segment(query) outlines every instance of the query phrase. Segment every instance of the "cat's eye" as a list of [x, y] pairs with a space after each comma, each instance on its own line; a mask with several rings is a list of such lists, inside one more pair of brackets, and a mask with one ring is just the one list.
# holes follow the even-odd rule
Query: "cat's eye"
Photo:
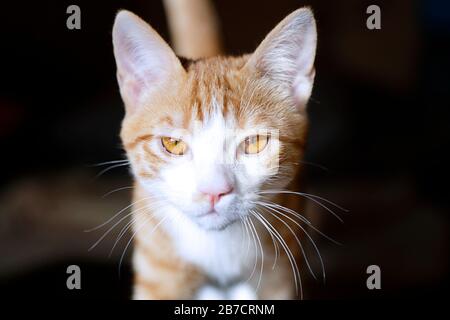
[[241, 143], [241, 147], [246, 154], [256, 154], [262, 151], [267, 145], [269, 141], [270, 137], [269, 135], [262, 135], [258, 134], [256, 135], [250, 136], [244, 139], [245, 140]]
[[185, 154], [187, 150], [187, 145], [184, 141], [170, 137], [161, 137], [161, 142], [166, 151], [172, 154], [180, 156]]

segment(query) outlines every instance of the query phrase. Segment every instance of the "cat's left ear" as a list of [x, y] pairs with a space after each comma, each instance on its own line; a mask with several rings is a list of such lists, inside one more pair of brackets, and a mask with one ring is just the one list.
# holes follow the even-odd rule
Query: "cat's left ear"
[[178, 58], [166, 42], [145, 22], [137, 16], [130, 12], [123, 10], [118, 13], [115, 20], [113, 30], [113, 40], [114, 52], [117, 68], [117, 76], [121, 94], [126, 106], [127, 112], [136, 110], [139, 107], [154, 93], [158, 91], [171, 90], [171, 86], [184, 76], [185, 72]]
[[317, 38], [317, 34], [315, 20], [312, 11], [307, 8], [302, 8], [293, 12], [277, 25], [266, 37], [249, 59], [245, 67], [246, 68], [267, 80], [269, 84], [278, 90], [283, 94], [293, 97], [295, 102], [300, 109], [304, 109], [311, 94], [315, 73], [314, 66]]

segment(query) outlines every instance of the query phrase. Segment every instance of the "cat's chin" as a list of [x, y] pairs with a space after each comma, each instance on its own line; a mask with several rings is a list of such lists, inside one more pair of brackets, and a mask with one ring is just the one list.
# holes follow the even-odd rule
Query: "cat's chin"
[[212, 213], [210, 214], [198, 217], [195, 217], [195, 223], [201, 227], [203, 229], [209, 231], [222, 231], [224, 230], [239, 220], [237, 219], [222, 216], [216, 213]]

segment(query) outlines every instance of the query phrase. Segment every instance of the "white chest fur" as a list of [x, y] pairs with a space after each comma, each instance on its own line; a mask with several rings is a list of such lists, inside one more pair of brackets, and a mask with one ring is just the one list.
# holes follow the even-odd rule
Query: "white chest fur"
[[203, 229], [186, 217], [179, 216], [175, 219], [171, 219], [165, 226], [173, 238], [176, 249], [181, 257], [202, 269], [208, 276], [221, 284], [225, 285], [233, 281], [241, 279], [246, 280], [251, 273], [255, 262], [253, 239], [247, 235], [244, 227], [239, 221], [223, 230], [208, 231]]

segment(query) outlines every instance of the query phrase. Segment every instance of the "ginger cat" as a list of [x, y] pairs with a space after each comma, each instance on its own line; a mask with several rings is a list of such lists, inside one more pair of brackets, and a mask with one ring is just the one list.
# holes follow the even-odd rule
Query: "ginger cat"
[[[306, 265], [300, 240], [308, 240], [301, 226], [309, 223], [301, 214], [302, 204], [298, 201], [288, 202], [289, 190], [298, 190], [295, 184], [305, 144], [308, 124], [306, 106], [313, 86], [316, 43], [316, 26], [312, 12], [306, 7], [291, 13], [272, 30], [253, 53], [237, 57], [209, 56], [219, 51], [218, 41], [212, 44], [176, 44], [177, 50], [193, 60], [179, 58], [164, 40], [146, 23], [131, 12], [121, 11], [117, 14], [113, 29], [113, 41], [119, 87], [126, 109], [121, 136], [135, 180], [133, 204], [134, 240], [133, 266], [135, 274], [133, 299], [294, 299], [303, 297], [299, 269]], [[208, 15], [212, 11], [206, 1], [195, 1], [194, 9]], [[185, 28], [186, 21], [171, 21], [172, 31], [182, 38], [179, 28]], [[176, 14], [176, 1], [166, 1], [169, 17]], [[205, 34], [204, 40], [216, 41], [214, 28], [211, 34]], [[196, 14], [187, 12], [187, 18]]]

